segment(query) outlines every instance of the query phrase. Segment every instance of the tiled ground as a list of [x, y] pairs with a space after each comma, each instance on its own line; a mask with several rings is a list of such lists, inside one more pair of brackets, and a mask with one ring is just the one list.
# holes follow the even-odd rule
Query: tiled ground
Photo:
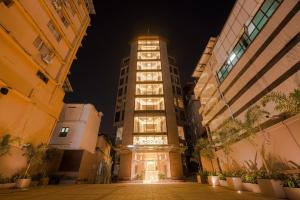
[[272, 199], [264, 197], [261, 195], [248, 192], [244, 192], [238, 193], [225, 188], [219, 187], [212, 188], [211, 186], [194, 183], [178, 183], [176, 184], [155, 184], [151, 185], [139, 184], [121, 184], [99, 185], [64, 185], [50, 186], [43, 188], [33, 188], [24, 191], [16, 190], [0, 190], [0, 200], [63, 200], [117, 200], [185, 200], [183, 199], [192, 200], [263, 200]]

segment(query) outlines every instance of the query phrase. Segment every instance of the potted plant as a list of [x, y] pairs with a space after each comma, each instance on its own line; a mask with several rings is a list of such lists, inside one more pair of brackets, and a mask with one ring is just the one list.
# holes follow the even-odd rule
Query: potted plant
[[257, 181], [260, 188], [262, 194], [278, 198], [286, 198], [285, 192], [284, 192], [282, 184], [282, 179], [283, 181], [286, 177], [285, 175], [277, 172], [269, 173], [267, 171], [263, 171], [263, 170], [258, 172]]
[[197, 182], [199, 183], [206, 184], [207, 182], [208, 172], [206, 171], [199, 171], [197, 174]]
[[238, 170], [236, 171], [232, 171], [227, 173], [226, 176], [226, 180], [229, 187], [230, 188], [237, 191], [241, 191], [242, 189], [242, 181], [241, 177], [243, 173], [241, 173], [243, 172]]
[[208, 172], [208, 181], [209, 185], [216, 186], [217, 186], [221, 183], [219, 183], [219, 178], [218, 173], [214, 172]]
[[299, 200], [300, 198], [300, 175], [297, 176], [299, 177], [296, 177], [290, 176], [283, 181], [283, 188], [285, 192], [288, 199], [293, 200]]
[[224, 173], [220, 173], [218, 174], [219, 178], [219, 182], [221, 186], [226, 187], [228, 186], [226, 179], [226, 173], [222, 172]]
[[16, 187], [16, 183], [14, 183], [13, 177], [9, 178], [11, 177], [2, 177], [0, 174], [0, 189], [7, 189]]
[[42, 160], [43, 164], [42, 169], [42, 176], [39, 183], [40, 185], [44, 185], [44, 186], [49, 184], [49, 179], [48, 172], [47, 168], [53, 160], [59, 153], [58, 149], [50, 147], [47, 147], [44, 154], [42, 156]]
[[241, 176], [242, 180], [243, 188], [244, 190], [256, 193], [260, 193], [261, 192], [259, 187], [257, 183], [257, 176], [255, 172], [247, 172], [249, 173], [245, 173]]
[[31, 180], [32, 180], [30, 174], [29, 176], [29, 171], [32, 166], [36, 164], [41, 164], [42, 162], [42, 157], [46, 149], [46, 145], [45, 144], [41, 144], [35, 147], [35, 146], [29, 143], [22, 145], [22, 150], [24, 151], [23, 156], [26, 156], [27, 164], [26, 169], [23, 175], [18, 177], [17, 180], [17, 187], [22, 188], [26, 188], [30, 186]]

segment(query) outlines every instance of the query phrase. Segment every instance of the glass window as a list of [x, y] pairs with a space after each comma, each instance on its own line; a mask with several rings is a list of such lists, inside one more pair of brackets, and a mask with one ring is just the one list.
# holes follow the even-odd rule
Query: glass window
[[138, 61], [137, 64], [137, 69], [140, 70], [157, 70], [161, 69], [161, 62], [159, 61]]
[[49, 29], [52, 33], [55, 38], [58, 42], [61, 40], [61, 35], [51, 20], [48, 22], [48, 27]]
[[66, 137], [69, 131], [69, 127], [62, 127], [59, 134], [59, 137]]
[[242, 36], [233, 50], [229, 55], [223, 66], [221, 67], [217, 73], [217, 75], [221, 83], [225, 79], [233, 67], [238, 61], [241, 56], [242, 56], [244, 52], [255, 38], [263, 27], [267, 22], [270, 17], [278, 7], [281, 1], [283, 0], [266, 0], [262, 5], [249, 24], [246, 28], [245, 32]]
[[135, 116], [134, 119], [134, 132], [137, 133], [154, 133], [165, 132], [167, 131], [166, 126], [166, 117], [164, 116], [153, 116], [146, 115], [142, 116]]
[[180, 139], [185, 140], [184, 130], [182, 126], [178, 126], [177, 129], [178, 127], [178, 135]]
[[158, 52], [138, 52], [138, 60], [155, 60], [160, 59], [160, 52], [156, 51]]
[[136, 95], [162, 95], [163, 93], [163, 85], [161, 84], [136, 84]]
[[140, 82], [153, 81], [162, 81], [162, 73], [160, 72], [137, 72], [136, 81]]
[[162, 97], [151, 97], [147, 98], [135, 98], [135, 110], [164, 110], [165, 108], [164, 102], [164, 98]]

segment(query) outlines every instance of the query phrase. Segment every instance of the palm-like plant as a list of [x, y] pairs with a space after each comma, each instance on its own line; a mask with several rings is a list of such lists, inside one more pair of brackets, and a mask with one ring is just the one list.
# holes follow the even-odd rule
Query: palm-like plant
[[228, 156], [231, 151], [230, 145], [236, 141], [240, 136], [240, 134], [239, 134], [242, 129], [242, 122], [236, 119], [231, 118], [227, 120], [222, 124], [220, 129], [213, 133], [216, 136], [217, 140], [223, 148], [223, 150], [226, 156], [228, 161]]
[[9, 153], [10, 149], [11, 149], [12, 143], [18, 140], [18, 138], [15, 138], [10, 135], [11, 134], [6, 134], [1, 137], [0, 138], [0, 157], [5, 155]]
[[59, 155], [59, 150], [55, 148], [50, 147], [46, 147], [46, 151], [45, 149], [44, 152], [41, 157], [42, 163], [43, 161], [43, 168], [42, 166], [43, 173], [43, 177], [46, 177], [47, 175], [47, 167], [53, 160], [53, 159]]
[[0, 157], [6, 155], [8, 153], [9, 153], [11, 147], [10, 143], [11, 145], [11, 135], [7, 134], [3, 135], [0, 139]]
[[274, 91], [270, 93], [263, 97], [262, 101], [262, 105], [264, 106], [268, 103], [271, 102], [275, 103], [275, 105], [274, 109], [279, 112], [284, 113], [285, 113], [288, 115], [294, 115], [300, 112], [300, 91], [299, 89], [295, 89], [293, 92], [288, 95], [285, 94], [281, 92], [278, 92]]
[[23, 178], [25, 178], [28, 176], [28, 172], [31, 166], [35, 164], [42, 164], [43, 162], [43, 157], [47, 148], [48, 147], [44, 144], [41, 144], [35, 147], [35, 146], [29, 143], [22, 145], [22, 150], [24, 151], [23, 156], [26, 156], [27, 161], [27, 165]]
[[215, 157], [214, 149], [214, 145], [209, 142], [208, 139], [200, 138], [197, 142], [195, 146], [195, 152], [199, 152], [201, 156], [202, 156], [210, 160], [213, 171], [215, 171], [214, 168], [212, 161]]

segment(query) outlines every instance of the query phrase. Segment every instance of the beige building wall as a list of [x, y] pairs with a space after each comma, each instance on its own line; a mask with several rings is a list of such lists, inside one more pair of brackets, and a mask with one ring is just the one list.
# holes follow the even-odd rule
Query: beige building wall
[[[50, 141], [50, 145], [59, 149], [83, 149], [90, 152], [90, 153], [94, 153], [97, 142], [101, 120], [103, 114], [97, 111], [95, 107], [91, 104], [65, 104], [61, 114], [60, 119], [55, 128]], [[61, 134], [65, 131], [66, 135]]]
[[[256, 22], [258, 12], [268, 12], [263, 10], [269, 6], [262, 1], [237, 1], [229, 16], [223, 29], [216, 41], [208, 60], [205, 61], [201, 72], [193, 74], [198, 80], [195, 90], [196, 96], [200, 99], [202, 106], [199, 111], [203, 116], [203, 124], [212, 131], [217, 130], [224, 121], [232, 116], [243, 121], [245, 113], [249, 107], [260, 103], [261, 98], [272, 91], [279, 91], [287, 94], [291, 92], [300, 85], [299, 77], [300, 45], [300, 23], [299, 25], [300, 15], [299, 10], [300, 2], [296, 0], [286, 1], [269, 1], [273, 7], [268, 10], [269, 17], [265, 18], [266, 22], [260, 28], [257, 34], [247, 46], [245, 51], [233, 65], [229, 73], [225, 74], [225, 78], [220, 78], [221, 71], [229, 60], [233, 62], [237, 58], [237, 54], [233, 55], [237, 44], [247, 44], [243, 40], [247, 34], [251, 38], [253, 24], [258, 22]], [[292, 142], [287, 134], [286, 137], [281, 137], [286, 148], [288, 146], [294, 151]], [[268, 149], [269, 152], [280, 155], [275, 149], [275, 141], [271, 141], [273, 147]], [[271, 105], [265, 108], [271, 112], [271, 116], [278, 114]], [[270, 127], [270, 135], [277, 138], [275, 129]], [[282, 159], [288, 159], [289, 155], [285, 154]], [[244, 157], [240, 157], [235, 159], [240, 160]], [[270, 15], [270, 9], [274, 11]], [[245, 155], [245, 159], [250, 157]], [[266, 118], [264, 121], [270, 120]]]
[[[64, 92], [62, 88], [77, 51], [81, 44], [82, 39], [90, 23], [90, 19], [88, 11], [84, 2], [72, 0], [60, 5], [51, 0], [20, 0], [9, 3], [2, 1], [0, 5], [0, 88], [5, 88], [10, 91], [6, 94], [0, 93], [0, 135], [7, 134], [21, 138], [23, 143], [31, 142], [35, 145], [42, 143], [48, 143], [52, 132], [58, 120], [63, 104]], [[4, 158], [7, 165], [0, 165], [0, 173], [10, 175], [20, 170], [24, 167], [24, 158], [17, 156], [19, 153], [12, 153], [11, 156], [6, 156], [0, 159], [0, 163]]]

